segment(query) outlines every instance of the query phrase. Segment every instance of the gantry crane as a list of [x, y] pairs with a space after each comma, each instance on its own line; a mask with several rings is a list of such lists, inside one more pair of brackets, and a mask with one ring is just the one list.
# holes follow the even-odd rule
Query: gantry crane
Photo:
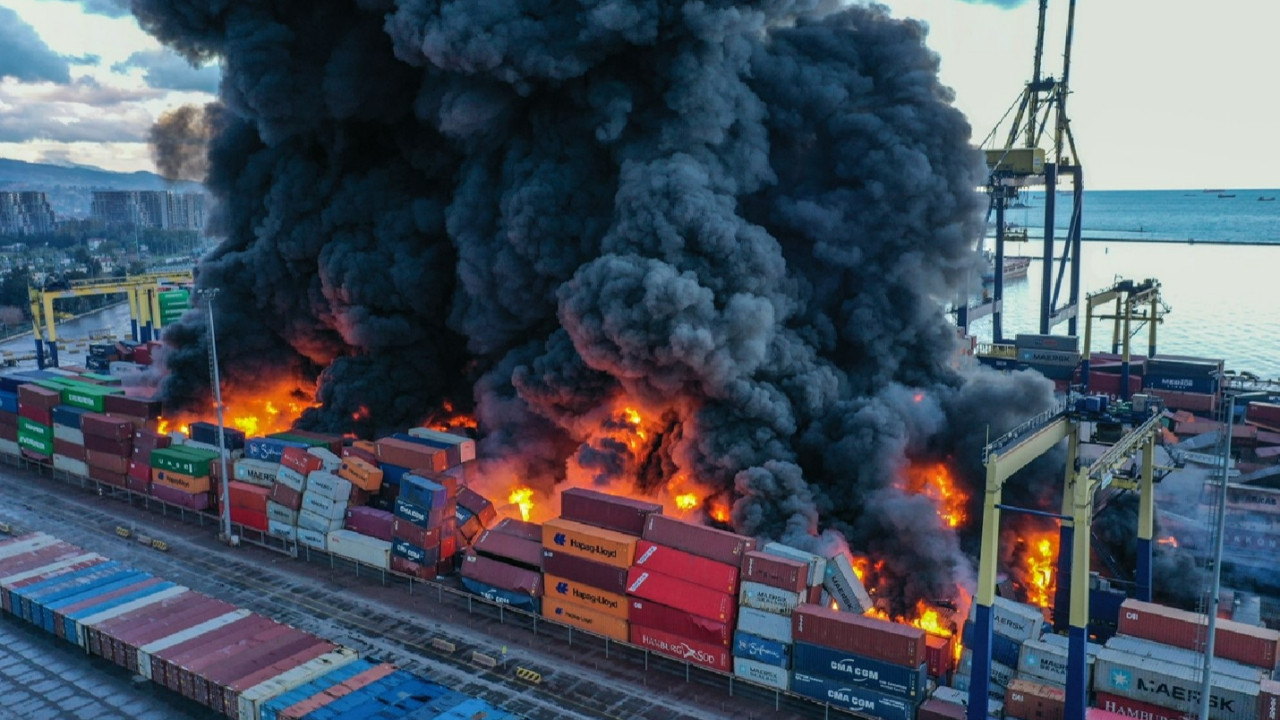
[[[1032, 419], [987, 446], [983, 452], [986, 479], [981, 535], [982, 539], [972, 641], [972, 665], [967, 720], [986, 720], [992, 657], [993, 610], [999, 554], [999, 524], [1002, 511], [1029, 513], [1061, 520], [1058, 568], [1059, 597], [1069, 598], [1068, 636], [1069, 640], [1065, 720], [1084, 720], [1088, 693], [1086, 648], [1089, 617], [1089, 566], [1091, 554], [1091, 524], [1095, 511], [1095, 494], [1111, 485], [1135, 454], [1141, 453], [1141, 474], [1137, 484], [1140, 499], [1137, 556], [1137, 598], [1150, 601], [1152, 584], [1152, 538], [1154, 531], [1154, 449], [1162, 430], [1159, 404], [1126, 404], [1114, 409], [1103, 398], [1070, 396], [1061, 404]], [[1057, 514], [1002, 504], [1003, 485], [1014, 473], [1066, 440], [1068, 446], [1061, 513]], [[1090, 435], [1089, 423], [1126, 423], [1132, 428], [1086, 466], [1081, 455], [1082, 437]]]
[[[1147, 357], [1155, 357], [1157, 345], [1157, 327], [1169, 309], [1162, 302], [1160, 294], [1160, 283], [1154, 279], [1139, 281], [1120, 279], [1107, 289], [1089, 294], [1086, 298], [1086, 319], [1080, 371], [1082, 385], [1087, 393], [1089, 389], [1090, 349], [1093, 319], [1108, 319], [1113, 321], [1112, 353], [1121, 353], [1120, 397], [1127, 400], [1130, 375], [1131, 352], [1130, 343], [1134, 324], [1146, 323], [1148, 327], [1148, 340]], [[1103, 305], [1114, 302], [1114, 310], [1112, 315], [1095, 315], [1095, 310]]]

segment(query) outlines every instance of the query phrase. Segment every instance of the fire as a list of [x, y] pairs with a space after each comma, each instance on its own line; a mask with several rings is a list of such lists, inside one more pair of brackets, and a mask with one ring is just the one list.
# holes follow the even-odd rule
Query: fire
[[367, 406], [361, 405], [351, 416], [353, 421], [358, 422], [368, 420], [371, 416], [371, 411]]
[[922, 494], [934, 501], [937, 508], [937, 514], [948, 527], [955, 528], [963, 524], [967, 518], [965, 508], [970, 496], [958, 488], [956, 481], [947, 465], [941, 462], [924, 465], [913, 465], [908, 469], [905, 490], [912, 494]]
[[728, 523], [730, 520], [730, 509], [727, 503], [721, 499], [717, 499], [712, 501], [709, 512], [710, 516], [715, 520], [722, 523]]
[[677, 506], [680, 510], [687, 511], [695, 509], [701, 503], [697, 495], [693, 493], [684, 493], [676, 496], [675, 501]]
[[1056, 532], [1051, 531], [1031, 535], [1021, 538], [1026, 548], [1024, 564], [1027, 575], [1026, 589], [1027, 602], [1044, 608], [1051, 607], [1055, 590], [1054, 563], [1057, 557], [1058, 536]]
[[448, 400], [444, 400], [439, 411], [434, 413], [420, 424], [425, 427], [443, 432], [458, 428], [478, 429], [478, 422], [474, 417], [456, 410], [454, 404]]
[[522, 520], [528, 522], [534, 505], [533, 500], [533, 490], [525, 486], [521, 486], [511, 491], [508, 497], [509, 503], [518, 506], [522, 517]]
[[1160, 544], [1170, 546], [1174, 548], [1180, 547], [1177, 538], [1171, 535], [1166, 537], [1157, 539], [1157, 543]]

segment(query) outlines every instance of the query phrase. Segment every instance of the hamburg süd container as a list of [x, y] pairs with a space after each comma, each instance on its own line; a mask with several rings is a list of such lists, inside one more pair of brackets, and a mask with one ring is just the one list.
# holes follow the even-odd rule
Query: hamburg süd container
[[913, 627], [851, 613], [841, 612], [817, 605], [803, 604], [792, 613], [793, 640], [845, 651], [865, 657], [899, 665], [918, 667], [925, 662], [925, 631]]
[[507, 564], [478, 555], [470, 550], [463, 558], [461, 572], [463, 578], [476, 580], [500, 589], [522, 593], [539, 598], [543, 593], [542, 575], [537, 572]]
[[722, 672], [731, 672], [732, 664], [732, 657], [727, 647], [685, 638], [665, 631], [637, 625], [633, 619], [630, 630], [630, 640], [632, 644], [654, 651], [663, 655]]
[[673, 548], [730, 565], [740, 566], [745, 553], [755, 549], [755, 539], [698, 524], [690, 523], [662, 515], [652, 514], [647, 517], [642, 538], [653, 543]]
[[509, 518], [502, 518], [490, 529], [494, 532], [510, 535], [539, 543], [541, 543], [542, 533], [540, 524]]
[[1165, 707], [1104, 692], [1095, 692], [1093, 703], [1095, 708], [1127, 718], [1139, 718], [1143, 720], [1187, 720], [1187, 713]]
[[721, 593], [734, 594], [738, 591], [740, 572], [738, 566], [723, 563], [694, 554], [661, 545], [642, 539], [636, 545], [634, 565], [666, 575], [676, 577]]
[[629, 618], [633, 625], [642, 625], [703, 643], [726, 647], [730, 646], [734, 629], [732, 624], [697, 616], [662, 604], [632, 597], [630, 601]]

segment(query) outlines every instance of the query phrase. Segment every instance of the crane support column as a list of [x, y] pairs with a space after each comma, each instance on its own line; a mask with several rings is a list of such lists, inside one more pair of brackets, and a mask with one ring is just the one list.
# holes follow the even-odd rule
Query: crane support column
[[1068, 334], [1077, 335], [1080, 303], [1082, 252], [1082, 234], [1083, 190], [1082, 167], [1077, 164], [1070, 167], [1073, 179], [1073, 218], [1071, 234], [1069, 238], [1072, 261], [1071, 265], [1069, 294], [1071, 307], [1075, 309], [1075, 314], [1070, 318], [1068, 326]]
[[1123, 348], [1121, 372], [1120, 399], [1129, 400], [1129, 385], [1131, 373], [1131, 344], [1130, 340], [1131, 334], [1131, 320], [1134, 308], [1132, 299], [1126, 298], [1124, 305], [1123, 328]]
[[976, 597], [974, 632], [972, 638], [972, 665], [967, 720], [988, 720], [988, 694], [992, 657], [993, 607], [995, 594], [997, 562], [999, 557], [998, 543], [1002, 481], [998, 475], [997, 464], [993, 459], [987, 466], [987, 473], [983, 512], [981, 550]]
[[1152, 569], [1153, 559], [1154, 507], [1154, 484], [1155, 440], [1154, 436], [1147, 436], [1142, 447], [1142, 470], [1140, 491], [1137, 542], [1136, 593], [1137, 599], [1149, 603], [1152, 599], [1153, 577]]
[[[1070, 603], [1070, 592], [1073, 585], [1073, 549], [1075, 526], [1073, 519], [1063, 519], [1060, 525], [1059, 549], [1057, 563], [1057, 570], [1052, 617], [1054, 632], [1064, 632], [1067, 628], [1069, 619], [1067, 611]], [[1079, 449], [1079, 426], [1075, 425], [1068, 441], [1066, 463], [1066, 474], [1064, 478], [1064, 487], [1069, 487], [1076, 471]], [[1061, 514], [1066, 518], [1073, 518], [1073, 501], [1069, 493], [1064, 493], [1061, 506]], [[1087, 585], [1087, 572], [1084, 579]]]
[[1003, 186], [1001, 186], [996, 198], [996, 231], [995, 254], [993, 266], [993, 299], [995, 304], [992, 316], [993, 342], [999, 344], [1003, 342], [1002, 321], [1002, 302], [1004, 290], [1004, 277], [1003, 268], [1004, 264], [1005, 220], [1005, 199]]
[[1074, 472], [1074, 478], [1067, 494], [1071, 498], [1073, 522], [1078, 531], [1073, 533], [1072, 554], [1072, 581], [1070, 591], [1070, 618], [1068, 632], [1068, 658], [1066, 678], [1065, 718], [1084, 718], [1086, 713], [1088, 685], [1086, 680], [1089, 602], [1089, 571], [1093, 496], [1090, 479], [1087, 471]]
[[[1148, 352], [1148, 357], [1155, 357], [1157, 350], [1157, 327], [1154, 321], [1149, 325]], [[1153, 319], [1159, 317], [1159, 304], [1160, 300], [1158, 295], [1151, 295], [1150, 317]]]
[[1045, 189], [1045, 208], [1043, 248], [1043, 265], [1039, 333], [1046, 336], [1051, 332], [1050, 319], [1052, 312], [1052, 272], [1054, 256], [1054, 227], [1056, 218], [1055, 201], [1057, 181], [1057, 167], [1055, 163], [1044, 163]]
[[131, 338], [135, 341], [139, 341], [139, 325], [138, 320], [139, 314], [138, 309], [139, 305], [138, 290], [136, 287], [131, 287], [126, 291], [126, 296], [129, 304], [130, 310]]

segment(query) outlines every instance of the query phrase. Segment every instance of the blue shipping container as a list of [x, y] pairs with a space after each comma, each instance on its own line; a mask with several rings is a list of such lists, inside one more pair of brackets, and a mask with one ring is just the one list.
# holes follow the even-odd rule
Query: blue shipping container
[[503, 711], [481, 699], [469, 699], [435, 716], [424, 716], [412, 715], [413, 720], [472, 720], [477, 717], [486, 720], [520, 720], [519, 716]]
[[438, 715], [472, 699], [468, 696], [456, 691], [446, 689], [443, 693], [403, 716], [403, 720], [434, 720]]
[[55, 425], [60, 425], [78, 430], [81, 426], [81, 416], [88, 410], [67, 405], [58, 405], [53, 408], [52, 413], [52, 420]]
[[793, 665], [797, 673], [823, 678], [882, 694], [892, 695], [910, 699], [914, 702], [919, 702], [927, 690], [927, 668], [923, 664], [916, 668], [891, 664], [808, 643], [798, 642], [793, 647]]
[[433, 566], [438, 562], [440, 550], [439, 546], [428, 549], [421, 548], [402, 539], [392, 539], [391, 554], [424, 566]]
[[409, 468], [387, 463], [379, 463], [379, 467], [383, 472], [383, 483], [398, 486], [401, 484], [403, 476], [409, 472]]
[[334, 720], [340, 717], [366, 718], [388, 708], [388, 704], [381, 701], [383, 693], [402, 683], [409, 674], [403, 671], [397, 670], [389, 674], [355, 690], [305, 715], [307, 720]]
[[474, 579], [463, 576], [460, 580], [468, 590], [491, 601], [534, 612], [540, 612], [540, 599], [523, 593], [502, 589]]
[[122, 570], [121, 572], [110, 577], [94, 583], [92, 587], [83, 589], [79, 592], [61, 597], [56, 601], [45, 601], [43, 608], [37, 611], [39, 616], [38, 622], [49, 632], [54, 633], [55, 613], [60, 614], [63, 609], [114, 592], [130, 587], [153, 577], [147, 573], [130, 570]]
[[[992, 659], [1004, 665], [1016, 668], [1021, 647], [1020, 643], [997, 632], [992, 632]], [[969, 648], [974, 646], [972, 635], [975, 623], [967, 622], [962, 633], [962, 646]], [[1037, 636], [1043, 634], [1043, 629]]]
[[[447, 516], [447, 508], [443, 505], [432, 508], [426, 508], [404, 499], [403, 495], [396, 498], [394, 506], [394, 513], [396, 517], [406, 519], [414, 525], [422, 528], [429, 529], [442, 526]], [[402, 494], [408, 485], [402, 485]]]
[[1217, 392], [1217, 382], [1214, 377], [1192, 375], [1156, 374], [1149, 373], [1143, 377], [1143, 389], [1151, 389], [1206, 394], [1212, 394]]
[[735, 657], [745, 658], [776, 667], [786, 668], [790, 667], [791, 651], [791, 646], [777, 641], [763, 638], [738, 630], [734, 636], [733, 653]]
[[410, 472], [401, 477], [399, 498], [407, 502], [427, 510], [435, 510], [444, 507], [447, 503], [447, 491], [444, 486]]
[[273, 438], [254, 438], [246, 440], [244, 450], [244, 457], [268, 462], [279, 463], [286, 447], [293, 447], [304, 449], [310, 447], [304, 443]]
[[899, 697], [882, 694], [854, 686], [844, 682], [816, 677], [797, 672], [792, 675], [791, 690], [798, 694], [845, 709], [885, 720], [914, 720], [916, 702]]
[[[102, 570], [101, 566], [109, 562], [106, 557], [93, 558], [94, 564], [74, 571], [60, 574], [10, 591], [12, 606], [11, 613], [23, 619], [30, 620], [31, 614], [29, 609], [32, 600], [41, 597], [46, 593], [53, 592], [66, 587], [73, 586], [83, 578], [92, 578]], [[111, 570], [118, 567], [118, 563], [112, 563], [112, 567], [106, 569]]]
[[364, 659], [360, 659], [341, 667], [334, 669], [318, 678], [273, 698], [262, 704], [259, 709], [260, 720], [277, 720], [279, 712], [299, 702], [330, 688], [373, 667], [374, 663]]

